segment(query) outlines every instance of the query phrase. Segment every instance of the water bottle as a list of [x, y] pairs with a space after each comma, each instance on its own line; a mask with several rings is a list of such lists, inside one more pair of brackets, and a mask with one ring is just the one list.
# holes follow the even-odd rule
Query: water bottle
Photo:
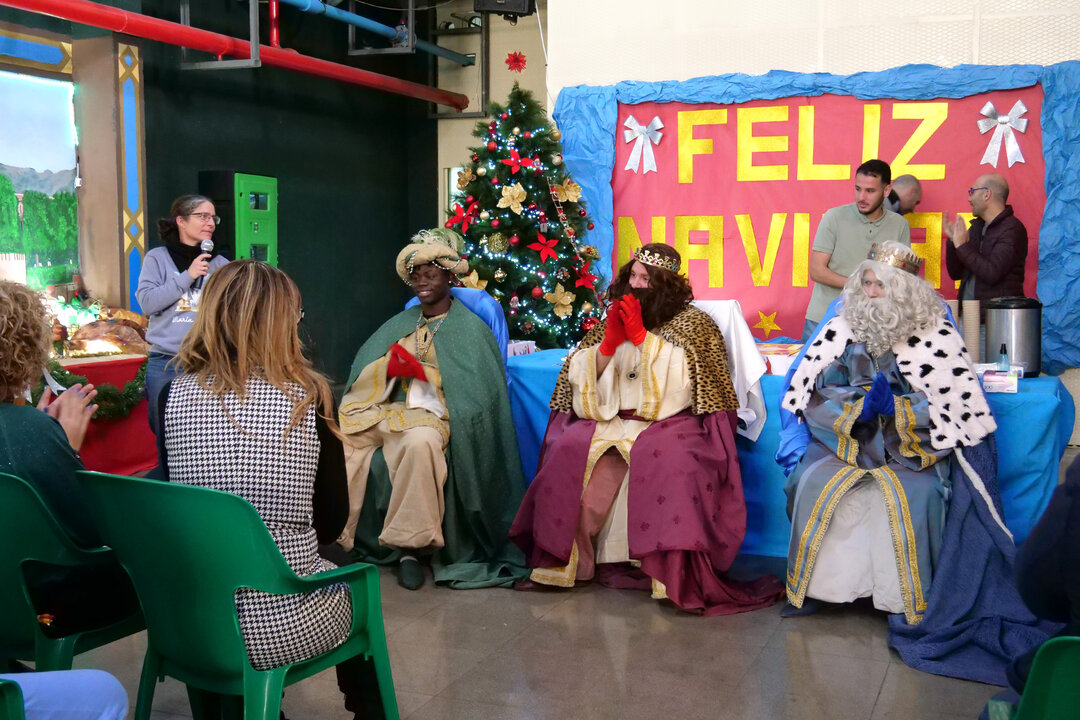
[[1010, 363], [1006, 344], [1002, 343], [1000, 347], [996, 368], [996, 370], [1006, 372], [1010, 371]]

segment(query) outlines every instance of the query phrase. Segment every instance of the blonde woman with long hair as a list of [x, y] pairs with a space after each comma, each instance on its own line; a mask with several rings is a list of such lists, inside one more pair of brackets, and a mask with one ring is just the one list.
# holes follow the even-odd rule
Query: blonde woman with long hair
[[[304, 354], [297, 327], [304, 314], [298, 287], [284, 272], [256, 260], [240, 260], [221, 267], [206, 281], [197, 318], [180, 347], [177, 359], [184, 372], [164, 388], [159, 406], [159, 463], [169, 481], [228, 491], [245, 498], [257, 509], [289, 565], [301, 576], [335, 568], [318, 554], [318, 545], [333, 542], [346, 522], [348, 507], [343, 450], [333, 418], [333, 401], [328, 383]], [[302, 660], [334, 648], [346, 639], [352, 621], [349, 591], [340, 585], [311, 593], [281, 596], [244, 588], [236, 593], [238, 617], [250, 660], [257, 670]], [[379, 702], [366, 661], [358, 657], [338, 666], [338, 680], [348, 710], [368, 717]]]

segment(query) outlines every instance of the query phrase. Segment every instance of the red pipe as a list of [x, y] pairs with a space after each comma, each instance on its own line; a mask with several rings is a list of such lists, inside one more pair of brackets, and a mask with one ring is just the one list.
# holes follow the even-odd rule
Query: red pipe
[[[251, 56], [249, 42], [240, 39], [84, 0], [0, 0], [0, 5], [60, 18], [81, 24], [210, 53], [218, 57], [229, 56], [243, 59]], [[428, 101], [462, 110], [468, 106], [467, 96], [341, 64], [310, 57], [286, 49], [261, 45], [259, 51], [261, 64], [300, 72]]]
[[279, 29], [279, 0], [268, 0], [269, 26], [269, 42], [271, 47], [280, 48]]

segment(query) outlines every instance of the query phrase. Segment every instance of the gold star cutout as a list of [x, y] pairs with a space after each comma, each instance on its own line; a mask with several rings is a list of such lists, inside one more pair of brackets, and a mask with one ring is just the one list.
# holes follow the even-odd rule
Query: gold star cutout
[[769, 338], [771, 332], [776, 331], [780, 331], [781, 327], [775, 322], [775, 319], [777, 312], [767, 315], [759, 310], [758, 313], [761, 320], [752, 327], [763, 330], [765, 334], [765, 339]]

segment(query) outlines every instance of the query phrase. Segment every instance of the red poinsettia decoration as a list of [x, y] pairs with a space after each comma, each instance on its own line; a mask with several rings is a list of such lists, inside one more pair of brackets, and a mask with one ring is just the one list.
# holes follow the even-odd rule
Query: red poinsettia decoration
[[577, 269], [578, 279], [575, 283], [575, 287], [582, 287], [593, 288], [598, 278], [588, 270], [592, 260], [587, 260], [582, 267]]
[[547, 240], [539, 231], [537, 234], [538, 241], [527, 246], [536, 251], [540, 254], [540, 259], [541, 263], [545, 262], [548, 257], [552, 259], [557, 259], [557, 254], [554, 249], [558, 242], [558, 238], [554, 238]]
[[511, 167], [512, 174], [516, 174], [522, 167], [532, 167], [534, 163], [533, 158], [521, 158], [517, 150], [512, 148], [510, 151], [510, 158], [501, 160], [500, 162]]
[[526, 68], [526, 57], [523, 53], [516, 51], [508, 53], [505, 62], [509, 69], [509, 70], [520, 73]]
[[462, 226], [460, 231], [462, 235], [466, 234], [470, 223], [475, 222], [475, 216], [478, 205], [476, 201], [467, 206], [467, 210], [459, 204], [455, 203], [453, 208], [455, 213], [453, 217], [449, 219], [446, 225], [449, 228], [459, 224]]

